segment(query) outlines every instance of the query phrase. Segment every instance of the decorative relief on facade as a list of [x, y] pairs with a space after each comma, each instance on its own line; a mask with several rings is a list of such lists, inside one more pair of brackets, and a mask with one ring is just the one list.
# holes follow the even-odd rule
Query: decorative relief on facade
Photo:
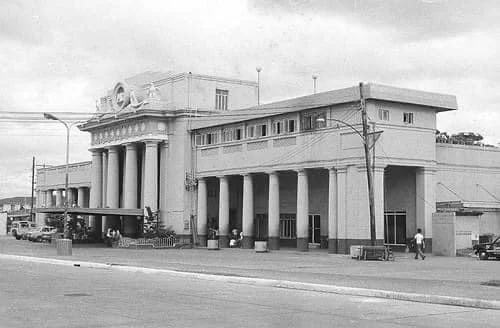
[[217, 149], [219, 148], [212, 148], [210, 149], [205, 149], [201, 150], [201, 156], [205, 157], [206, 156], [213, 156], [218, 155], [219, 150]]
[[92, 132], [91, 145], [96, 145], [110, 143], [118, 143], [123, 140], [124, 141], [130, 138], [136, 137], [156, 135], [161, 136], [166, 136], [167, 126], [165, 122], [139, 121], [139, 122], [121, 125]]
[[266, 149], [268, 146], [268, 142], [266, 141], [260, 141], [256, 142], [252, 142], [247, 144], [247, 150], [249, 151], [253, 150]]
[[223, 148], [223, 153], [228, 153], [241, 152], [242, 150], [242, 145], [240, 144], [241, 145], [237, 145], [225, 146]]
[[284, 147], [296, 145], [296, 137], [291, 137], [289, 138], [285, 138], [275, 139], [273, 142], [273, 146], [276, 147]]

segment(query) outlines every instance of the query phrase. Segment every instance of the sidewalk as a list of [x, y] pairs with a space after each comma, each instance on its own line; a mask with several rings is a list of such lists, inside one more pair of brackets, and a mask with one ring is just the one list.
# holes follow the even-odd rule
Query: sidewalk
[[86, 245], [74, 245], [72, 257], [57, 256], [55, 248], [48, 244], [33, 243], [26, 241], [18, 241], [12, 238], [0, 237], [0, 253], [75, 261], [83, 261], [150, 268], [228, 276], [281, 280], [337, 286], [372, 289], [406, 293], [412, 293], [496, 301], [500, 301], [500, 287], [482, 285], [480, 283], [500, 279], [500, 260], [481, 261], [470, 257], [443, 257], [427, 256], [425, 261], [413, 259], [413, 254], [397, 253], [395, 262], [369, 261], [357, 261], [345, 255], [330, 254], [322, 250], [312, 250], [308, 252], [298, 252], [292, 249], [288, 249], [266, 253], [256, 253], [252, 250], [234, 249], [224, 249], [216, 251], [201, 249], [132, 250], [126, 249], [116, 249]]

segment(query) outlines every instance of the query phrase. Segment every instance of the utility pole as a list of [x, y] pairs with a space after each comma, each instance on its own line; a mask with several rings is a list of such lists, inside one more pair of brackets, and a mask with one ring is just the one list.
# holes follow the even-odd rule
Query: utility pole
[[31, 201], [30, 216], [30, 220], [33, 221], [33, 217], [34, 197], [35, 177], [34, 179], [35, 169], [35, 158], [33, 155], [32, 162], [32, 173], [31, 192]]
[[368, 143], [369, 142], [368, 135], [368, 129], [367, 116], [366, 105], [363, 92], [363, 84], [361, 81], [359, 85], [360, 95], [360, 101], [362, 117], [362, 125], [363, 131], [362, 131], [365, 155], [367, 178], [369, 198], [370, 225], [370, 235], [371, 245], [375, 246], [376, 239], [375, 218], [374, 194], [373, 185], [372, 165], [371, 164], [370, 149]]

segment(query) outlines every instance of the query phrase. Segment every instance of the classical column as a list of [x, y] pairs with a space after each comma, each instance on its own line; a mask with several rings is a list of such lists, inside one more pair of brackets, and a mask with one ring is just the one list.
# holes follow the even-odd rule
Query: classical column
[[144, 206], [149, 206], [152, 211], [157, 211], [158, 207], [157, 205], [158, 189], [158, 141], [146, 141], [145, 157], [144, 192]]
[[245, 174], [243, 181], [243, 202], [242, 225], [242, 230], [243, 234], [242, 247], [248, 249], [254, 247], [254, 209], [253, 186], [253, 180], [251, 174]]
[[55, 207], [59, 208], [64, 206], [63, 191], [63, 189], [57, 189], [56, 192], [56, 202]]
[[346, 205], [347, 199], [346, 197], [347, 193], [347, 167], [343, 167], [341, 168], [337, 168], [337, 253], [343, 254], [347, 254], [349, 251], [347, 245], [347, 209]]
[[384, 219], [385, 208], [384, 195], [384, 174], [385, 168], [382, 166], [376, 166], [374, 173], [374, 199], [376, 231], [376, 241], [377, 245], [383, 245], [384, 241], [384, 226], [385, 228]]
[[[91, 170], [91, 183], [89, 199], [89, 208], [97, 208], [102, 207], [102, 189], [103, 178], [102, 174], [103, 172], [102, 165], [102, 150], [91, 150], [92, 157]], [[95, 216], [89, 216], [89, 226], [93, 228], [98, 233], [101, 231], [100, 226], [97, 225]]]
[[276, 172], [270, 172], [269, 175], [269, 202], [268, 217], [268, 236], [268, 245], [271, 250], [276, 250], [280, 249], [280, 224], [279, 220], [280, 214], [280, 205], [279, 182], [279, 174]]
[[220, 176], [219, 179], [220, 188], [219, 195], [219, 246], [222, 247], [229, 247], [229, 184], [227, 176]]
[[83, 208], [86, 207], [86, 188], [84, 187], [79, 187], [77, 191], [77, 205], [79, 208]]
[[[137, 153], [136, 144], [132, 143], [126, 144], [124, 184], [124, 208], [130, 209], [134, 209], [138, 208], [137, 196], [138, 182]], [[137, 220], [135, 216], [124, 216], [123, 233], [126, 236], [135, 236], [137, 229]]]
[[297, 216], [296, 220], [297, 242], [297, 249], [301, 251], [308, 251], [308, 226], [309, 222], [308, 218], [309, 212], [309, 203], [308, 180], [307, 172], [304, 168], [298, 171], [297, 188]]
[[328, 168], [329, 172], [329, 182], [328, 205], [328, 245], [329, 253], [338, 253], [337, 243], [338, 235], [337, 228], [338, 230], [337, 215], [337, 171], [333, 168]]
[[50, 189], [46, 191], [46, 206], [47, 208], [51, 208], [54, 207], [53, 198], [53, 191], [54, 190]]
[[422, 167], [416, 169], [416, 219], [417, 229], [421, 228], [425, 238], [426, 252], [432, 252], [432, 215], [436, 210], [435, 178], [435, 168]]
[[[109, 148], [108, 147], [107, 170], [106, 199], [106, 207], [111, 208], [119, 208], [119, 151], [118, 147], [114, 146]], [[113, 225], [116, 225], [116, 219], [112, 216], [103, 217], [102, 227], [104, 232], [106, 232], [108, 228], [118, 228]]]
[[198, 238], [200, 246], [206, 246], [207, 244], [207, 190], [206, 179], [200, 178], [198, 181], [198, 193], [197, 208], [198, 212], [197, 213], [197, 228]]
[[107, 203], [107, 191], [108, 171], [108, 159], [109, 155], [108, 150], [102, 152], [102, 206], [105, 207]]
[[68, 188], [67, 193], [68, 191], [67, 199], [68, 203], [68, 207], [72, 207], [74, 205], [75, 201], [75, 189], [73, 188]]
[[173, 222], [167, 221], [167, 208], [168, 204], [167, 197], [167, 192], [168, 188], [167, 181], [167, 173], [168, 167], [167, 163], [168, 159], [168, 153], [169, 145], [167, 141], [160, 143], [160, 168], [159, 166], [160, 183], [159, 204], [161, 216], [162, 223], [166, 226], [170, 226]]
[[108, 158], [107, 179], [106, 202], [106, 206], [110, 208], [119, 208], [119, 151], [118, 147], [113, 146], [108, 149]]

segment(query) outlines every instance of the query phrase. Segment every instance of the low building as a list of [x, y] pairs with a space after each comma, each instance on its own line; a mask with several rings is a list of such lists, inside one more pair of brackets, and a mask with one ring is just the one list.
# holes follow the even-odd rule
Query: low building
[[243, 247], [251, 248], [255, 239], [266, 239], [273, 250], [287, 245], [303, 250], [313, 247], [329, 248], [331, 252], [347, 253], [350, 245], [370, 244], [370, 222], [366, 166], [361, 122], [360, 99], [362, 89], [372, 138], [370, 144], [373, 164], [376, 242], [402, 247], [418, 228], [423, 228], [428, 248], [432, 248], [432, 216], [442, 202], [489, 202], [488, 213], [481, 216], [478, 232], [500, 232], [500, 152], [498, 148], [473, 145], [458, 145], [436, 142], [436, 117], [440, 112], [458, 109], [455, 96], [370, 84], [326, 92], [257, 106], [257, 85], [253, 82], [186, 73], [180, 74], [147, 73], [119, 83], [101, 100], [100, 113], [79, 128], [90, 133], [92, 160], [79, 168], [86, 173], [89, 209], [106, 208], [111, 215], [95, 215], [89, 222], [96, 230], [104, 231], [109, 227], [119, 227], [124, 235], [138, 235], [137, 211], [147, 207], [159, 212], [163, 225], [174, 230], [181, 239], [196, 239], [204, 246], [209, 228], [218, 229], [221, 246], [227, 246], [232, 229], [243, 231]]

